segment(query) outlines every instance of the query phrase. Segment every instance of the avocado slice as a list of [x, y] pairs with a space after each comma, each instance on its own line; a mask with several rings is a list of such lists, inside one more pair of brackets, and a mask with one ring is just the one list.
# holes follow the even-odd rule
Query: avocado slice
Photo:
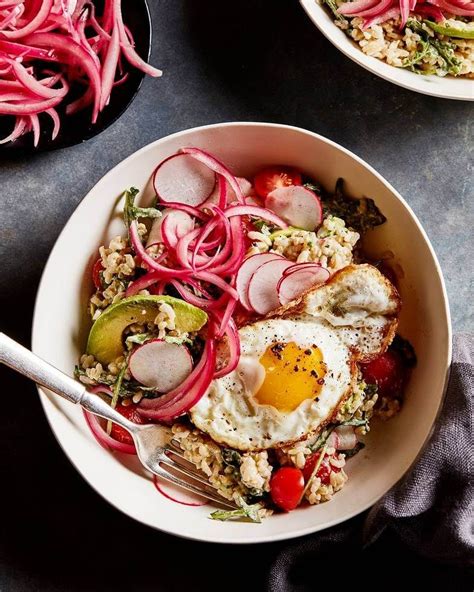
[[468, 23], [454, 19], [449, 19], [440, 23], [436, 23], [429, 20], [424, 21], [431, 29], [437, 33], [447, 36], [466, 39], [474, 39], [474, 22], [468, 22]]
[[158, 314], [160, 303], [167, 303], [172, 306], [176, 314], [175, 324], [177, 329], [184, 332], [196, 332], [204, 326], [208, 318], [206, 313], [200, 309], [180, 299], [164, 295], [158, 296], [137, 295], [123, 299], [107, 308], [93, 324], [89, 334], [86, 351], [103, 364], [108, 364], [112, 362], [123, 354], [123, 345], [122, 336], [125, 329], [131, 324], [138, 322], [152, 322]]

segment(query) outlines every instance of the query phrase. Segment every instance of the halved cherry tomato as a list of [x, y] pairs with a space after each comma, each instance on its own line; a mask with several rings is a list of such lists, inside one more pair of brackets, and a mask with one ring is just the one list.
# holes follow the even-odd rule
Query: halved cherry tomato
[[258, 196], [265, 199], [270, 192], [278, 188], [302, 184], [301, 174], [297, 170], [290, 167], [278, 166], [275, 166], [264, 169], [255, 176], [254, 183], [255, 190]]
[[103, 267], [101, 258], [99, 258], [94, 264], [92, 268], [92, 277], [94, 285], [95, 286], [97, 290], [102, 290], [103, 286], [102, 287], [102, 282], [101, 275], [100, 275], [104, 268]]
[[285, 511], [291, 511], [297, 507], [303, 494], [304, 486], [304, 479], [302, 471], [295, 467], [285, 466], [278, 469], [271, 478], [270, 485], [270, 492], [273, 502], [279, 507]]
[[[330, 476], [331, 472], [339, 472], [341, 469], [337, 467], [330, 465], [329, 461], [329, 457], [323, 458], [323, 460], [316, 474], [316, 477], [320, 478], [322, 483], [326, 485], [330, 483]], [[311, 477], [315, 467], [319, 459], [319, 453], [315, 453], [307, 458], [303, 471], [305, 482], [307, 482]]]
[[389, 349], [383, 354], [377, 358], [367, 363], [361, 365], [362, 373], [365, 381], [370, 384], [376, 384], [381, 395], [390, 396], [395, 396], [401, 393], [406, 379], [407, 371], [402, 359], [397, 352]]
[[[125, 406], [119, 403], [116, 407], [116, 410], [122, 415], [131, 421], [138, 424], [143, 424], [147, 422], [141, 417], [137, 411], [137, 406], [133, 405]], [[132, 445], [133, 441], [132, 436], [122, 427], [112, 423], [112, 428], [110, 433], [111, 437], [118, 441], [123, 443]]]

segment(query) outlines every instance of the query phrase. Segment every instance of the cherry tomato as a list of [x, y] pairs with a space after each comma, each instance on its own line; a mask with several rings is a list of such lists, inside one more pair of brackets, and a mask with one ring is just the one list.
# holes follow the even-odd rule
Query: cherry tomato
[[[322, 483], [326, 485], [330, 483], [330, 476], [331, 472], [339, 472], [340, 468], [330, 465], [329, 462], [328, 457], [323, 459], [323, 460], [316, 474], [316, 477], [320, 478]], [[305, 482], [308, 482], [311, 477], [313, 472], [316, 465], [319, 460], [319, 453], [315, 453], [307, 458], [303, 471]]]
[[301, 174], [296, 170], [290, 167], [274, 166], [263, 170], [256, 175], [254, 181], [255, 190], [258, 196], [265, 199], [270, 192], [278, 188], [302, 184]]
[[406, 368], [399, 354], [393, 350], [389, 350], [372, 361], [365, 364], [361, 364], [362, 373], [365, 381], [370, 384], [377, 384], [379, 393], [386, 396], [396, 396], [402, 391], [406, 377]]
[[101, 290], [103, 286], [102, 285], [102, 280], [101, 275], [100, 275], [104, 268], [103, 267], [101, 258], [99, 258], [94, 264], [92, 268], [92, 277], [94, 285], [95, 286], [97, 290]]
[[302, 496], [304, 488], [304, 479], [302, 471], [295, 467], [285, 466], [278, 469], [271, 478], [270, 485], [270, 492], [273, 502], [279, 507], [285, 511], [290, 511], [294, 509], [298, 506]]
[[[135, 405], [124, 406], [120, 403], [116, 405], [116, 410], [122, 415], [134, 423], [141, 424], [145, 423], [144, 419], [141, 417], [137, 411], [137, 406]], [[133, 440], [130, 434], [122, 427], [112, 422], [111, 437], [120, 442], [127, 444], [133, 444]]]

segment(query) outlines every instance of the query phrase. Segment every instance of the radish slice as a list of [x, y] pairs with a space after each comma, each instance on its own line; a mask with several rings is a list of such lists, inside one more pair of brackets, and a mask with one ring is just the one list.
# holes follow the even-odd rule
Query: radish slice
[[[134, 444], [129, 444], [116, 440], [109, 435], [103, 427], [101, 418], [83, 409], [84, 416], [87, 423], [94, 436], [100, 445], [106, 449], [129, 454], [136, 454], [136, 450]], [[107, 385], [98, 385], [89, 389], [92, 393], [96, 394], [103, 393], [110, 397], [114, 396], [112, 391]]]
[[211, 382], [214, 372], [216, 360], [216, 352], [215, 341], [209, 338], [205, 343], [201, 359], [187, 379], [177, 388], [156, 399], [142, 399], [138, 408], [138, 412], [145, 418], [163, 421], [170, 421], [186, 412], [196, 404], [207, 391]]
[[136, 380], [145, 386], [153, 388], [162, 393], [166, 393], [177, 387], [191, 374], [193, 365], [191, 356], [188, 350], [185, 346], [156, 339], [148, 342], [142, 345], [135, 350], [130, 357], [129, 366], [130, 372]]
[[161, 227], [161, 233], [163, 241], [167, 246], [168, 248], [175, 249], [179, 239], [186, 235], [194, 229], [194, 221], [188, 213], [182, 211], [174, 210], [168, 213], [163, 219]]
[[169, 157], [159, 164], [154, 173], [153, 178], [153, 184], [158, 197], [163, 203], [181, 203], [192, 206], [198, 206], [202, 204], [209, 198], [216, 184], [216, 178], [215, 173], [204, 164], [189, 155], [180, 153]]
[[305, 263], [296, 263], [286, 270], [285, 270], [283, 274], [284, 276], [289, 275], [297, 271], [304, 270], [313, 270], [320, 269], [323, 267], [321, 265], [317, 263], [307, 262]]
[[333, 433], [336, 437], [336, 441], [333, 446], [338, 450], [348, 450], [353, 449], [357, 444], [358, 440], [353, 426], [345, 425], [341, 425], [336, 428]]
[[321, 224], [323, 217], [322, 207], [319, 199], [315, 193], [302, 186], [291, 186], [278, 188], [269, 193], [265, 201], [265, 207], [271, 210], [292, 226], [306, 230], [313, 231]]
[[297, 298], [307, 290], [318, 285], [322, 284], [328, 280], [330, 276], [328, 270], [322, 267], [309, 264], [307, 268], [300, 268], [290, 274], [290, 268], [286, 269], [287, 275], [284, 274], [278, 283], [277, 288], [279, 300], [282, 305], [285, 305]]
[[244, 260], [237, 273], [236, 280], [236, 287], [242, 306], [249, 311], [253, 311], [253, 310], [248, 299], [248, 288], [250, 280], [256, 270], [263, 264], [276, 259], [282, 259], [282, 256], [272, 253], [262, 253], [253, 255]]
[[187, 506], [194, 507], [199, 507], [207, 504], [207, 500], [197, 495], [187, 492], [182, 488], [177, 487], [161, 479], [160, 480], [155, 474], [153, 477], [153, 481], [156, 488], [164, 497], [176, 503]]
[[291, 266], [292, 262], [282, 258], [280, 258], [261, 264], [253, 274], [249, 282], [247, 295], [248, 301], [253, 310], [259, 314], [265, 314], [279, 307], [280, 303], [278, 295], [277, 286], [284, 270]]
[[[236, 177], [236, 180], [241, 190], [241, 192], [244, 198], [251, 196], [253, 192], [253, 187], [251, 183], [245, 178], [241, 177]], [[204, 205], [217, 204], [219, 203], [219, 196], [220, 192], [218, 187], [216, 187]], [[235, 193], [226, 182], [226, 188], [227, 194], [226, 198], [228, 203], [232, 203], [238, 201]], [[246, 204], [251, 203], [246, 199], [245, 199]]]

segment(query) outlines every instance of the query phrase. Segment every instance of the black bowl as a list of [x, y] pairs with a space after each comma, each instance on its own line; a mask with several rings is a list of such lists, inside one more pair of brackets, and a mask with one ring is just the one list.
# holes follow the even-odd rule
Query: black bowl
[[[145, 75], [139, 70], [130, 66], [128, 77], [124, 83], [115, 87], [112, 93], [109, 104], [99, 115], [96, 124], [91, 123], [91, 108], [86, 109], [72, 116], [61, 117], [61, 129], [55, 140], [51, 140], [52, 120], [46, 115], [41, 116], [41, 136], [37, 147], [33, 147], [33, 133], [27, 133], [16, 140], [0, 146], [0, 156], [11, 156], [63, 148], [79, 144], [99, 134], [115, 122], [127, 109], [137, 94]], [[137, 52], [145, 61], [149, 60], [151, 49], [152, 29], [149, 8], [146, 0], [130, 0], [122, 3], [123, 19], [133, 34]], [[15, 120], [8, 116], [0, 116], [0, 138], [7, 136], [11, 131]]]

